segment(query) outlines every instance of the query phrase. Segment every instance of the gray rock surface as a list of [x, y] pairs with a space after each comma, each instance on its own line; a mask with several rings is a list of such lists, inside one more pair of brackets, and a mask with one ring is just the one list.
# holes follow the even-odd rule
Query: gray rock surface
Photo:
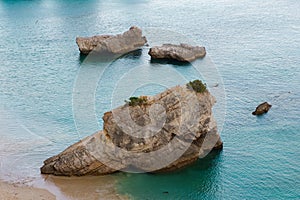
[[147, 42], [146, 38], [142, 35], [142, 30], [137, 27], [133, 26], [127, 31], [122, 34], [114, 35], [101, 35], [90, 37], [78, 37], [76, 38], [76, 42], [78, 46], [81, 53], [86, 55], [90, 53], [91, 52], [98, 54], [108, 53], [115, 54], [121, 54], [121, 55], [137, 49], [142, 46]]
[[172, 44], [164, 44], [161, 46], [157, 46], [150, 48], [149, 52], [148, 53], [151, 57], [153, 59], [167, 59], [180, 61], [185, 62], [190, 62], [195, 60], [198, 58], [203, 58], [206, 54], [206, 52], [205, 47], [196, 46], [192, 46], [187, 44], [182, 44], [178, 45]]
[[115, 172], [123, 169], [130, 170], [132, 168], [136, 170], [148, 172], [162, 172], [176, 170], [189, 164], [204, 156], [213, 149], [222, 149], [222, 142], [217, 131], [217, 126], [212, 113], [212, 107], [215, 102], [214, 97], [207, 91], [201, 93], [197, 93], [185, 85], [174, 87], [152, 97], [142, 97], [145, 101], [138, 105], [130, 106], [128, 103], [104, 114], [103, 118], [104, 122], [103, 130], [92, 135], [71, 146], [59, 154], [44, 161], [44, 165], [41, 169], [41, 173], [48, 174], [72, 176], [95, 175], [101, 175]]

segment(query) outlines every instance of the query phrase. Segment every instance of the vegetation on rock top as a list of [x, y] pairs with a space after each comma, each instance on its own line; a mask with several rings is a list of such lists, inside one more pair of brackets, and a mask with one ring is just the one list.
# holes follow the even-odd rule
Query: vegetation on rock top
[[187, 83], [187, 88], [191, 89], [198, 93], [202, 93], [206, 91], [207, 89], [206, 84], [203, 84], [201, 80], [195, 80], [193, 81], [189, 81], [191, 82]]
[[145, 105], [147, 102], [147, 96], [143, 96], [139, 97], [131, 97], [130, 96], [129, 101], [125, 100], [126, 104], [127, 102], [129, 106], [135, 106], [139, 105], [137, 106]]

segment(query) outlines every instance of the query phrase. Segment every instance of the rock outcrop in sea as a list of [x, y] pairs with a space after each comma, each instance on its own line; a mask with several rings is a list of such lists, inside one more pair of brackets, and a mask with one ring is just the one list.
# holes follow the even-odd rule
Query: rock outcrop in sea
[[256, 110], [253, 112], [251, 113], [254, 115], [261, 115], [267, 113], [272, 106], [273, 105], [271, 105], [266, 102], [264, 102], [257, 106]]
[[130, 29], [122, 34], [114, 35], [99, 35], [91, 37], [78, 37], [76, 38], [76, 42], [78, 46], [81, 53], [86, 55], [90, 53], [91, 52], [98, 54], [119, 54], [121, 55], [137, 49], [142, 46], [147, 42], [146, 37], [142, 36], [142, 30], [137, 27], [133, 26]]
[[164, 44], [161, 46], [157, 46], [150, 48], [150, 49], [148, 53], [151, 57], [153, 59], [167, 59], [179, 61], [184, 62], [190, 62], [195, 60], [199, 58], [203, 58], [206, 54], [206, 52], [205, 47], [196, 46], [192, 46], [187, 44], [174, 45], [176, 44]]
[[162, 172], [176, 170], [194, 162], [200, 157], [204, 157], [213, 149], [222, 149], [223, 144], [218, 133], [216, 123], [213, 116], [212, 108], [216, 100], [203, 85], [196, 85], [201, 81], [195, 82], [195, 81], [185, 85], [174, 87], [154, 96], [133, 97], [124, 105], [104, 114], [103, 119], [104, 123], [103, 130], [95, 133], [72, 145], [62, 152], [44, 161], [44, 165], [41, 169], [41, 173], [48, 174], [71, 176], [96, 175], [100, 175], [112, 173], [121, 170], [130, 171], [132, 170], [146, 172]]

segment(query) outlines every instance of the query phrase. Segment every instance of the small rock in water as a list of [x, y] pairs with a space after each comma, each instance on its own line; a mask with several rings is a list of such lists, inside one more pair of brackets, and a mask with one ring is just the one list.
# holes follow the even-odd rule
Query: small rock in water
[[257, 106], [256, 110], [253, 112], [251, 113], [254, 115], [261, 115], [267, 113], [272, 106], [273, 105], [271, 105], [266, 102], [263, 103]]
[[120, 54], [120, 55], [128, 53], [137, 49], [142, 46], [147, 42], [146, 38], [142, 35], [142, 30], [137, 27], [133, 26], [127, 31], [122, 34], [114, 35], [99, 35], [91, 37], [78, 37], [76, 38], [76, 42], [78, 46], [81, 53], [86, 55], [92, 52], [98, 54], [107, 54], [105, 53], [114, 54]]
[[161, 46], [157, 46], [150, 48], [150, 49], [148, 53], [151, 57], [153, 59], [167, 59], [179, 61], [184, 62], [190, 62], [195, 60], [198, 58], [203, 58], [206, 54], [206, 52], [205, 47], [196, 46], [192, 46], [187, 44], [173, 45], [175, 44], [164, 44]]

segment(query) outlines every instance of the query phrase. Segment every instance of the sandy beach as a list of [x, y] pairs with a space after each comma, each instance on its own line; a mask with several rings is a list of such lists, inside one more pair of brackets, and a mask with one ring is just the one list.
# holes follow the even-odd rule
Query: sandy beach
[[56, 199], [56, 197], [48, 191], [43, 189], [39, 189], [37, 188], [19, 185], [13, 184], [8, 183], [0, 181], [0, 199], [3, 200], [36, 200], [52, 200]]
[[117, 200], [126, 199], [130, 199], [126, 196], [120, 195], [116, 193], [115, 186], [115, 179], [112, 177], [58, 177], [48, 176], [45, 181], [40, 180], [31, 186], [19, 183], [10, 183], [0, 180], [0, 199], [3, 200], [52, 200], [56, 199], [61, 200], [83, 200], [88, 199], [92, 200], [107, 199]]

